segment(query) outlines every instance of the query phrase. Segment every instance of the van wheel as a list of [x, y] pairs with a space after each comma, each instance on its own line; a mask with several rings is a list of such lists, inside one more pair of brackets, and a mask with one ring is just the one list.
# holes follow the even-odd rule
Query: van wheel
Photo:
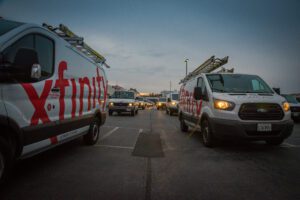
[[171, 117], [173, 114], [173, 113], [170, 109], [169, 114]]
[[138, 110], [136, 110], [135, 112], [136, 116], [138, 114]]
[[84, 139], [85, 144], [90, 145], [94, 145], [98, 141], [100, 133], [100, 122], [98, 118], [95, 118], [93, 122], [91, 123], [88, 134], [84, 135], [83, 139]]
[[210, 124], [209, 126], [209, 121], [205, 119], [202, 123], [201, 126], [201, 131], [203, 140], [203, 144], [207, 147], [212, 147], [214, 146], [214, 142], [215, 142], [212, 134]]
[[270, 139], [266, 140], [266, 143], [270, 145], [278, 145], [283, 144], [281, 143], [285, 140], [281, 138], [276, 138], [274, 139]]
[[12, 153], [10, 153], [9, 147], [7, 143], [3, 138], [0, 138], [0, 185], [3, 182], [7, 174], [7, 172], [12, 160]]
[[169, 113], [167, 108], [166, 111], [167, 116]]
[[112, 116], [113, 112], [114, 111], [109, 110], [109, 116]]
[[182, 132], [188, 132], [188, 127], [185, 123], [183, 119], [181, 119], [180, 122], [180, 127]]

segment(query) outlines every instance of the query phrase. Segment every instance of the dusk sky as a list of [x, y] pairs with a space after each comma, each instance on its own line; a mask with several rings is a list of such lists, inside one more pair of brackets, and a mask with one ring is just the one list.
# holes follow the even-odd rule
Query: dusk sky
[[247, 73], [256, 74], [260, 76], [273, 87], [280, 87], [283, 93], [300, 92], [300, 0], [273, 0], [267, 1], [261, 0], [235, 1], [231, 0], [205, 1], [200, 0], [196, 1], [188, 0], [181, 1], [153, 0], [144, 1], [140, 0], [113, 0], [109, 1], [93, 0], [78, 1], [40, 0], [0, 0], [0, 15], [8, 19], [39, 24], [45, 22], [55, 25], [62, 23], [66, 25], [77, 34], [84, 37], [87, 43], [106, 57], [107, 63], [112, 67], [106, 71], [110, 84], [118, 84], [127, 88], [135, 88], [143, 92], [158, 92], [169, 89], [169, 82], [172, 81], [172, 89], [179, 89], [178, 81], [185, 76], [185, 58], [189, 59], [189, 72], [212, 55], [219, 57], [229, 56], [228, 68], [234, 67], [236, 73]]

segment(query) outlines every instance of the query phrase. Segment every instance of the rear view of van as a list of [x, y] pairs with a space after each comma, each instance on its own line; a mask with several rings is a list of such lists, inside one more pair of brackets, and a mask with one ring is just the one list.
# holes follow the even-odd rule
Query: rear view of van
[[106, 66], [104, 58], [85, 44], [82, 39], [74, 34], [61, 24], [57, 29], [49, 26], [41, 26], [0, 19], [0, 126], [0, 180], [4, 177], [7, 170], [15, 159], [28, 157], [78, 137], [83, 136], [85, 143], [91, 146], [97, 142], [100, 132], [100, 126], [104, 124], [106, 119], [106, 104], [108, 83], [102, 66]]

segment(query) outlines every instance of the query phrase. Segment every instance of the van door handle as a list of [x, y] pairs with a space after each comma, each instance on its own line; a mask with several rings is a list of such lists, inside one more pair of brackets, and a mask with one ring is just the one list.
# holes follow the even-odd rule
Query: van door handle
[[51, 89], [51, 92], [60, 92], [60, 88], [55, 87]]

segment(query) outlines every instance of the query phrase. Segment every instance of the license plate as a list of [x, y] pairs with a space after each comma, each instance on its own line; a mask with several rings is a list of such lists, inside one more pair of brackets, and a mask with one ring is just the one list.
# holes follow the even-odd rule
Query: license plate
[[128, 108], [125, 110], [130, 111], [131, 111], [131, 108]]
[[293, 116], [298, 117], [299, 115], [299, 113], [293, 113], [292, 112]]
[[263, 123], [261, 124], [257, 124], [257, 131], [260, 132], [268, 132], [272, 131], [272, 125], [271, 124]]

